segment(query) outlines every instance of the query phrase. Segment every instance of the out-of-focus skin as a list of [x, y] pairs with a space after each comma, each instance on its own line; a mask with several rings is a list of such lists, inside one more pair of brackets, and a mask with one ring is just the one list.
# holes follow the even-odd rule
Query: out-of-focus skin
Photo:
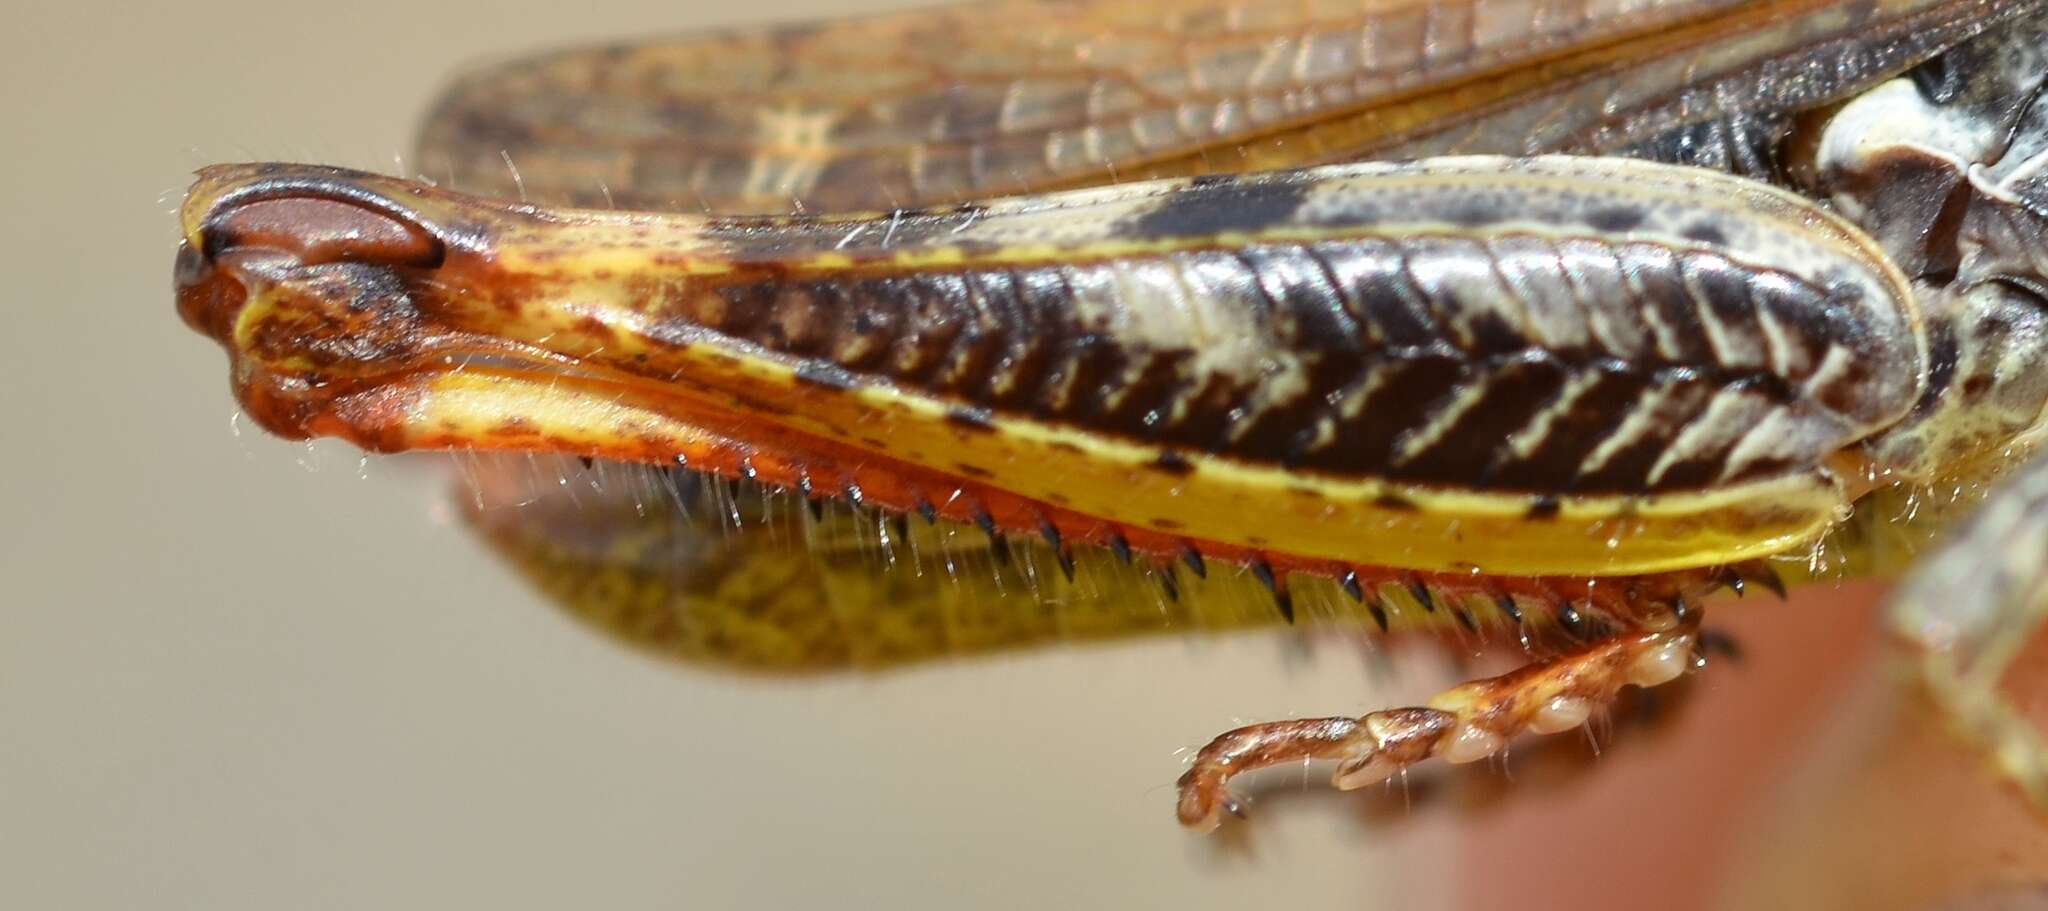
[[[2028, 803], [2014, 800], [2011, 784], [1956, 732], [1953, 714], [1899, 684], [1908, 663], [1887, 649], [1882, 660], [1855, 663], [1851, 686], [1805, 737], [1808, 744], [1754, 800], [1725, 874], [1724, 908], [1785, 907], [1903, 909], [2036, 909], [2048, 907], [2048, 824]], [[2048, 725], [2048, 635], [2030, 638], [2001, 686], [2031, 725]]]
[[[1505, 772], [1482, 768], [1453, 783], [1432, 810], [1460, 812], [1467, 827], [1459, 849], [1469, 857], [1491, 858], [1492, 873], [1461, 882], [1458, 908], [1627, 909], [1651, 895], [1659, 908], [1700, 909], [1724, 907], [1721, 896], [1749, 875], [1733, 859], [1750, 855], [1759, 817], [1784, 799], [1778, 785], [1814, 751], [1833, 742], [1824, 733], [1864, 682], [1897, 660], [1873, 627], [1884, 590], [1876, 584], [1801, 587], [1787, 603], [1754, 600], [1711, 605], [1711, 623], [1742, 646], [1740, 661], [1719, 661], [1650, 710], [1639, 704], [1619, 720], [1596, 754], [1583, 740], [1554, 749], [1561, 756], [1511, 754]], [[1770, 900], [1731, 908], [1833, 908], [1854, 906], [1783, 904]], [[1810, 854], [1802, 844], [1782, 847], [1791, 864]]]

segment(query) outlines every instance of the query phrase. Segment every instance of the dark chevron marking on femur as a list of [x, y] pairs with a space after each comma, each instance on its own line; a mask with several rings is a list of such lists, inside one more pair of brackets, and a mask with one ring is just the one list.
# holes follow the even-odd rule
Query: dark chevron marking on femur
[[1898, 408], [1875, 372], [1911, 347], [1854, 295], [1795, 276], [1747, 266], [1712, 250], [1603, 239], [1444, 235], [1182, 251], [1116, 260], [798, 279], [780, 271], [692, 290], [661, 305], [664, 318], [699, 325], [806, 363], [830, 363], [862, 382], [895, 383], [992, 416], [1027, 416], [1156, 446], [1349, 476], [1527, 492], [1643, 492], [1695, 488], [1813, 465]]

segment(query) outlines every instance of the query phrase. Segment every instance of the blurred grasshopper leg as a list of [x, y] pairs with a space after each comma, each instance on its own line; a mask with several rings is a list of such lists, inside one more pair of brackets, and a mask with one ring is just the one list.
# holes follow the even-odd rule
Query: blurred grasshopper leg
[[1894, 631], [1924, 650], [1918, 670], [1930, 696], [1966, 736], [1985, 748], [1998, 771], [2023, 789], [2035, 802], [2048, 807], [2048, 742], [2001, 688], [2003, 678], [2048, 613], [2048, 454], [2036, 457], [1991, 493], [1979, 510], [1915, 568], [1892, 597], [1889, 619]]
[[1242, 800], [1228, 790], [1229, 779], [1240, 773], [1265, 766], [1314, 759], [1337, 760], [1332, 785], [1347, 790], [1378, 783], [1425, 759], [1438, 758], [1453, 763], [1472, 762], [1495, 755], [1520, 733], [1553, 734], [1581, 727], [1595, 710], [1611, 702], [1624, 685], [1653, 686], [1674, 680], [1696, 664], [1699, 610], [1655, 613], [1636, 627], [1495, 677], [1464, 683], [1440, 693], [1423, 706], [1376, 711], [1355, 719], [1342, 717], [1293, 720], [1251, 725], [1221, 734], [1201, 750], [1180, 780], [1177, 816], [1183, 825], [1201, 832], [1215, 829], [1224, 811], [1242, 817]]

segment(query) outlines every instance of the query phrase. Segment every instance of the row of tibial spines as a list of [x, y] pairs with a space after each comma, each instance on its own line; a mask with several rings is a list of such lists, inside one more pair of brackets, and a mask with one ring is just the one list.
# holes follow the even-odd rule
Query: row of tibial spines
[[[1468, 604], [1474, 597], [1491, 606], [1510, 624], [1521, 629], [1526, 621], [1518, 599], [1530, 599], [1548, 613], [1570, 638], [1581, 641], [1596, 637], [1603, 629], [1601, 616], [1613, 612], [1614, 599], [1571, 595], [1571, 588], [1587, 584], [1585, 577], [1519, 580], [1536, 585], [1532, 591], [1483, 576], [1353, 568], [1320, 572], [1288, 572], [1280, 570], [1265, 555], [1246, 558], [1243, 566], [1270, 595], [1277, 613], [1291, 625], [1298, 619], [1289, 577], [1327, 578], [1355, 603], [1363, 606], [1382, 633], [1391, 630], [1391, 612], [1400, 609], [1385, 590], [1390, 584], [1425, 614], [1436, 614], [1442, 604], [1465, 631], [1478, 633], [1479, 624]], [[1672, 575], [1686, 577], [1670, 591], [1648, 595], [1653, 599], [1683, 599], [1687, 588], [1700, 596], [1724, 586], [1742, 595], [1748, 583], [1759, 584], [1783, 598], [1787, 592], [1779, 576], [1767, 563], [1756, 562]], [[1153, 558], [1150, 569], [1167, 597], [1178, 600], [1182, 586], [1175, 577], [1176, 563], [1198, 579], [1208, 579], [1208, 560], [1194, 543], [1183, 541], [1175, 558]], [[1072, 582], [1076, 565], [1071, 546], [1051, 519], [1040, 518], [1039, 535], [1055, 555], [1064, 576]], [[1010, 555], [1005, 533], [986, 510], [976, 509], [973, 521], [988, 537], [998, 562], [1007, 563]], [[1139, 556], [1124, 533], [1111, 529], [1101, 544], [1123, 565], [1135, 565]], [[1643, 601], [1640, 585], [1634, 585], [1619, 601], [1631, 605]], [[918, 512], [930, 524], [938, 517], [922, 498]], [[1368, 588], [1367, 576], [1379, 580]]]
[[1496, 755], [1521, 733], [1554, 734], [1581, 727], [1595, 710], [1610, 703], [1623, 685], [1649, 687], [1669, 682], [1697, 664], [1699, 611], [1646, 611], [1639, 627], [1496, 677], [1461, 684], [1435, 696], [1426, 705], [1373, 712], [1358, 718], [1323, 718], [1266, 723], [1239, 728], [1219, 736], [1198, 752], [1179, 782], [1178, 818], [1185, 825], [1205, 832], [1216, 827], [1223, 812], [1243, 816], [1243, 803], [1227, 788], [1231, 777], [1260, 767], [1316, 759], [1337, 761], [1331, 782], [1340, 789], [1353, 789], [1381, 782], [1428, 758], [1439, 758], [1452, 763], [1468, 763]]
[[[1766, 567], [1745, 566], [1621, 579], [1594, 579], [1583, 577], [1504, 577], [1361, 568], [1332, 573], [1326, 580], [1351, 603], [1360, 606], [1383, 634], [1403, 626], [1422, 627], [1433, 617], [1445, 617], [1470, 634], [1503, 627], [1514, 630], [1527, 651], [1536, 652], [1592, 641], [1640, 624], [1644, 616], [1661, 611], [1685, 617], [1697, 601], [1718, 588], [1751, 576], [1777, 581]], [[1274, 595], [1283, 617], [1294, 620], [1294, 587], [1325, 578], [1313, 573], [1295, 573], [1291, 579], [1277, 579], [1270, 563], [1255, 560], [1246, 567], [1252, 578]], [[1554, 634], [1555, 642], [1536, 643], [1531, 635]], [[1172, 583], [1171, 569], [1159, 571], [1165, 583]]]
[[[1583, 641], [1599, 636], [1610, 617], [1625, 619], [1636, 604], [1701, 595], [1722, 584], [1741, 593], [1750, 582], [1784, 594], [1779, 577], [1761, 562], [1634, 581], [1629, 592], [1610, 591], [1606, 579], [1596, 583], [1582, 578], [1530, 579], [1342, 567], [1210, 544], [1207, 550], [1231, 550], [1228, 559], [1244, 566], [1267, 591], [1279, 616], [1292, 624], [1298, 616], [1291, 578], [1327, 578], [1364, 610], [1382, 631], [1390, 630], [1398, 607], [1391, 588], [1427, 616], [1445, 608], [1460, 626], [1475, 633], [1481, 625], [1470, 605], [1488, 605], [1527, 639], [1526, 611], [1533, 609], [1548, 615], [1570, 640]], [[762, 468], [757, 455], [739, 457], [732, 465], [692, 464], [678, 456], [676, 466], [738, 477], [768, 487], [785, 486], [806, 497], [814, 518], [820, 518], [825, 500], [839, 499], [855, 510], [872, 509], [896, 518], [898, 538], [903, 536], [902, 516], [912, 512], [931, 524], [948, 515], [961, 516], [985, 532], [997, 564], [1011, 562], [1008, 535], [1034, 532], [1047, 543], [1069, 581], [1075, 576], [1074, 535], [1062, 531], [1055, 509], [1028, 508], [1014, 522], [999, 521], [989, 505], [960, 488], [942, 509], [908, 485], [908, 504], [872, 503], [857, 480], [843, 479], [835, 485], [823, 485], [802, 465], [772, 459]], [[1194, 541], [1165, 537], [1156, 532], [1097, 522], [1079, 542], [1104, 546], [1123, 563], [1134, 563], [1141, 554], [1150, 558], [1151, 571], [1167, 598], [1178, 599], [1182, 586], [1174, 576], [1176, 563], [1199, 579], [1207, 579], [1210, 556]], [[1641, 590], [1643, 581], [1663, 579], [1662, 591]], [[1131, 536], [1146, 536], [1146, 547], [1138, 547]]]

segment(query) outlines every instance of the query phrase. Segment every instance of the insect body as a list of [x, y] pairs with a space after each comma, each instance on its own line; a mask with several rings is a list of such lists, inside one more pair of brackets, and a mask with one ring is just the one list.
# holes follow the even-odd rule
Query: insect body
[[[1567, 639], [1521, 671], [1451, 689], [1424, 707], [1245, 728], [1216, 739], [1182, 779], [1181, 821], [1213, 826], [1237, 771], [1294, 758], [1336, 758], [1340, 786], [1370, 784], [1429, 756], [1470, 762], [1520, 734], [1574, 728], [1623, 684], [1656, 685], [1691, 666], [1704, 594], [1763, 574], [1755, 560], [1811, 547], [1872, 490], [2001, 472], [2041, 431], [2048, 344], [2048, 108], [2039, 105], [2048, 17], [2037, 2], [1665, 3], [1631, 11], [1487, 2], [1268, 14], [1229, 5], [1099, 9], [1041, 42], [1017, 46], [988, 24], [1071, 4], [1009, 4], [751, 36], [539, 58], [465, 80], [438, 109], [423, 154], [466, 186], [589, 204], [594, 193], [638, 210], [566, 209], [306, 165], [209, 168], [187, 201], [178, 281], [185, 320], [228, 346], [238, 397], [264, 425], [287, 436], [338, 435], [369, 448], [543, 449], [699, 470], [1043, 540], [1063, 557], [1088, 544], [1202, 573], [1212, 561], [1247, 566], [1291, 617], [1294, 581], [1323, 578], [1366, 605], [1397, 589], [1425, 608], [1480, 598], [1508, 624], [1556, 623]], [[1988, 695], [2003, 642], [2039, 609], [2038, 560], [2018, 555], [1975, 613], [1949, 620], [1912, 587], [1899, 609], [1930, 645], [1934, 688], [2028, 786], [2043, 787], [2033, 735]], [[978, 52], [872, 71], [877, 86], [834, 82], [876, 46], [925, 47], [950, 29]], [[2025, 545], [2048, 515], [2007, 509], [1957, 547]], [[882, 214], [660, 214], [695, 200], [722, 209], [873, 207]], [[1219, 172], [1367, 157], [1399, 159], [1247, 174]], [[1196, 174], [1053, 192], [1107, 178]]]

